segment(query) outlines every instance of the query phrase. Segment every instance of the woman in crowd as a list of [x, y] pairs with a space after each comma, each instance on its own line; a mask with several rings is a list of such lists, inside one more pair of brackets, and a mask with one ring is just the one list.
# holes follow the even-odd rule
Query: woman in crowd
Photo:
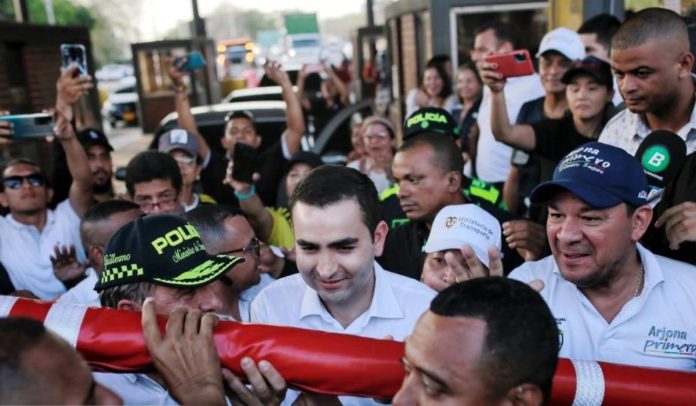
[[420, 87], [409, 92], [406, 99], [406, 116], [410, 115], [419, 108], [428, 107], [435, 107], [442, 108], [451, 113], [457, 102], [457, 98], [452, 92], [451, 79], [447, 73], [444, 66], [441, 64], [430, 61], [426, 66], [423, 76], [422, 83]]
[[391, 185], [392, 181], [391, 168], [396, 140], [394, 127], [388, 119], [377, 116], [370, 116], [362, 124], [362, 138], [366, 154], [359, 159], [349, 162], [346, 166], [356, 169], [365, 174], [371, 179], [380, 194]]
[[457, 71], [455, 90], [460, 103], [452, 113], [459, 123], [460, 131], [460, 138], [458, 142], [463, 152], [469, 152], [469, 147], [470, 135], [472, 127], [476, 122], [478, 111], [481, 103], [483, 84], [474, 65], [468, 63], [460, 66]]

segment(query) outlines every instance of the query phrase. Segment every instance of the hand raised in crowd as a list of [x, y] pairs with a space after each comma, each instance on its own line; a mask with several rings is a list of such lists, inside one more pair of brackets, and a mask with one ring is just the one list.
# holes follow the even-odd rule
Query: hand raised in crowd
[[444, 257], [446, 262], [454, 274], [456, 283], [481, 277], [496, 276], [503, 276], [503, 266], [498, 248], [492, 246], [488, 248], [489, 267], [487, 268], [478, 258], [471, 247], [465, 244], [458, 252], [447, 252]]
[[[11, 143], [11, 138], [13, 134], [12, 123], [8, 121], [0, 121], [0, 144]], [[2, 116], [11, 114], [9, 111], [0, 111], [0, 120], [2, 120]]]
[[152, 298], [148, 298], [143, 302], [141, 319], [144, 337], [154, 365], [165, 381], [169, 391], [180, 404], [226, 405], [220, 362], [213, 340], [213, 329], [219, 320], [214, 314], [178, 307], [170, 314], [166, 327], [166, 335], [162, 337], [156, 317], [156, 306]]
[[291, 84], [290, 78], [279, 62], [268, 60], [264, 65], [264, 70], [267, 77], [275, 82], [281, 86]]
[[173, 57], [165, 61], [166, 71], [172, 82], [174, 86], [185, 86], [184, 79], [183, 79], [188, 73], [179, 69], [187, 62], [187, 58], [184, 57], [179, 60], [175, 62]]
[[50, 260], [52, 264], [54, 275], [62, 282], [66, 284], [71, 284], [84, 278], [86, 270], [88, 265], [87, 261], [80, 263], [77, 258], [75, 245], [70, 245], [66, 246], [60, 245], [54, 245], [54, 255], [50, 256]]
[[482, 61], [477, 64], [482, 82], [490, 88], [492, 92], [497, 93], [503, 91], [506, 83], [506, 80], [501, 73], [497, 72], [496, 70], [498, 67], [497, 63]]
[[530, 220], [513, 220], [502, 223], [502, 232], [510, 248], [516, 249], [519, 254], [527, 261], [539, 260], [547, 252], [547, 239], [545, 227]]
[[[247, 194], [251, 190], [252, 184], [244, 182], [237, 180], [233, 177], [234, 165], [232, 159], [228, 164], [225, 178], [223, 181], [223, 183], [231, 186], [237, 193], [242, 194]], [[254, 173], [252, 177], [253, 181], [257, 183], [260, 178], [260, 174]]]
[[680, 244], [687, 241], [696, 242], [696, 202], [683, 202], [665, 211], [655, 223], [655, 227], [664, 227], [665, 234], [672, 250], [678, 250]]
[[55, 137], [62, 141], [67, 141], [75, 137], [75, 134], [72, 126], [70, 122], [70, 118], [62, 113], [59, 109], [54, 116], [55, 120], [54, 129], [53, 127]]
[[241, 361], [240, 365], [246, 376], [251, 388], [249, 388], [236, 376], [229, 369], [223, 369], [223, 374], [228, 390], [228, 395], [235, 405], [239, 404], [249, 406], [275, 406], [281, 404], [285, 397], [287, 386], [285, 380], [269, 361], [262, 360], [256, 363], [250, 357], [244, 357]]
[[79, 98], [88, 93], [94, 86], [91, 75], [81, 75], [74, 78], [74, 73], [80, 68], [76, 65], [72, 65], [66, 69], [61, 69], [61, 74], [56, 84], [57, 95], [56, 96], [56, 107], [59, 112], [67, 117], [68, 120], [72, 120], [72, 109], [69, 108], [80, 99]]

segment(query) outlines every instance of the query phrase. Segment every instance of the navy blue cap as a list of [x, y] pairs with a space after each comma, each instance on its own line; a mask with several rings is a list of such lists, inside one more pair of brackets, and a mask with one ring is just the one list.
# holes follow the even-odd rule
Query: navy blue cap
[[648, 203], [648, 183], [640, 162], [624, 150], [610, 145], [597, 142], [590, 142], [574, 150], [564, 157], [554, 171], [552, 180], [538, 185], [532, 192], [530, 196], [531, 201], [535, 203], [542, 203], [550, 200], [559, 189], [566, 189], [591, 206], [599, 209], [612, 207], [624, 203], [637, 207]]

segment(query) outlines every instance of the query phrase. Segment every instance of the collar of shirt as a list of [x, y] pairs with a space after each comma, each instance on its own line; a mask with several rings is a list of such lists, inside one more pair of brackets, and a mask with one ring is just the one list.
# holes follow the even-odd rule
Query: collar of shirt
[[[11, 225], [17, 229], [33, 229], [38, 230], [34, 225], [29, 225], [18, 222], [13, 216], [12, 214], [7, 214], [6, 218]], [[45, 230], [51, 225], [55, 222], [55, 215], [53, 210], [47, 209], [47, 213], [46, 222], [44, 226], [43, 230]]]
[[[647, 123], [643, 114], [632, 113], [626, 108], [626, 113], [634, 117], [635, 123], [635, 127], [636, 135], [642, 138], [644, 138], [652, 132]], [[691, 112], [690, 121], [680, 128], [677, 133], [682, 139], [686, 141], [689, 133], [692, 130], [696, 130], [696, 105], [694, 105]], [[696, 75], [692, 73], [692, 80], [696, 83]]]
[[[374, 292], [370, 306], [366, 312], [365, 324], [372, 318], [397, 319], [405, 317], [392, 290], [386, 281], [384, 271], [378, 263], [374, 261], [375, 283]], [[319, 316], [326, 321], [332, 323], [336, 321], [322, 304], [318, 294], [308, 286], [306, 285], [301, 305], [300, 314], [300, 319], [310, 316]]]

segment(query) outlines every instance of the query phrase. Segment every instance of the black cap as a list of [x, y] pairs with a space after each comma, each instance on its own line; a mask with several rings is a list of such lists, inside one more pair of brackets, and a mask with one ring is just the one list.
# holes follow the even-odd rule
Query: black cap
[[112, 287], [131, 283], [146, 282], [177, 288], [193, 288], [210, 284], [221, 277], [234, 266], [244, 261], [244, 259], [226, 255], [211, 255], [207, 253], [196, 229], [180, 217], [169, 215], [155, 215], [139, 218], [121, 227], [106, 244], [104, 255], [104, 270], [94, 290], [100, 291]]
[[313, 169], [319, 166], [324, 164], [319, 154], [307, 151], [300, 151], [296, 153], [288, 160], [286, 168], [287, 168], [288, 172], [292, 166], [297, 163], [304, 163], [308, 165]]
[[423, 133], [437, 133], [451, 136], [457, 140], [459, 137], [459, 127], [456, 121], [449, 112], [443, 109], [432, 107], [426, 107], [415, 111], [404, 121], [404, 140], [411, 138], [416, 135]]
[[78, 131], [76, 135], [79, 142], [85, 149], [93, 145], [99, 145], [104, 146], [107, 150], [112, 151], [114, 150], [105, 134], [99, 130], [95, 129], [88, 128]]
[[562, 83], [569, 84], [573, 77], [578, 74], [582, 73], [590, 75], [599, 83], [613, 91], [613, 79], [610, 64], [594, 56], [588, 56], [583, 59], [574, 61], [569, 68], [564, 74], [561, 79]]

